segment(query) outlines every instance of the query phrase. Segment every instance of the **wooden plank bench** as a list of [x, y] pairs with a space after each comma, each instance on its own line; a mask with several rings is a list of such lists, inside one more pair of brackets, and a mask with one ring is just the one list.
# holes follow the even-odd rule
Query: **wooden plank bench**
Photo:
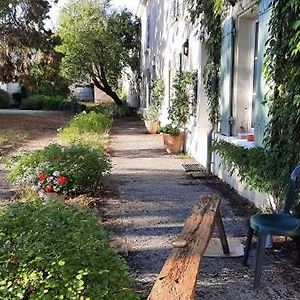
[[193, 208], [191, 216], [188, 217], [180, 235], [173, 244], [174, 247], [171, 253], [159, 275], [147, 300], [182, 300], [195, 298], [195, 288], [201, 262], [205, 251], [211, 238], [215, 225], [217, 225], [224, 253], [229, 255], [229, 249], [220, 212], [220, 199], [214, 195], [206, 195], [201, 197]]

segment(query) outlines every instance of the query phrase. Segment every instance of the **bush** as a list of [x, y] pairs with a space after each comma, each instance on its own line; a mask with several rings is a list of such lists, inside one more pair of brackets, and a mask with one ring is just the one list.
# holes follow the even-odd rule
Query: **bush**
[[10, 160], [10, 166], [9, 179], [13, 184], [21, 187], [32, 186], [36, 184], [37, 175], [42, 172], [49, 176], [50, 175], [57, 171], [68, 178], [68, 187], [69, 193], [76, 193], [91, 192], [95, 191], [101, 182], [103, 175], [110, 170], [110, 163], [101, 152], [89, 148], [81, 145], [73, 145], [69, 147], [64, 147], [56, 144], [52, 144], [41, 150], [38, 150], [26, 153]]
[[32, 95], [27, 98], [23, 100], [20, 106], [20, 109], [27, 110], [59, 110], [61, 107], [63, 103], [64, 99], [64, 97], [59, 95], [53, 96], [38, 95], [36, 94], [37, 95]]
[[12, 97], [15, 103], [15, 105], [20, 106], [21, 103], [23, 99], [27, 98], [28, 96], [28, 95], [27, 91], [25, 87], [21, 86], [20, 92], [14, 93], [13, 92]]
[[152, 121], [157, 122], [159, 121], [159, 113], [161, 108], [161, 104], [164, 94], [164, 83], [162, 79], [158, 79], [156, 80], [155, 80], [151, 88], [151, 102], [149, 106], [145, 112], [144, 113], [144, 120]]
[[108, 137], [108, 131], [112, 124], [112, 120], [106, 115], [102, 113], [98, 113], [94, 112], [87, 113], [83, 112], [73, 118], [65, 128], [59, 134], [60, 138], [69, 143], [82, 144], [88, 145], [94, 148], [102, 149]]
[[122, 106], [118, 106], [115, 102], [109, 102], [105, 103], [102, 103], [98, 105], [89, 107], [87, 109], [88, 112], [93, 111], [105, 114], [113, 118], [120, 118], [128, 116], [132, 114], [132, 111], [125, 102], [124, 102]]
[[78, 102], [77, 101], [72, 99], [68, 99], [63, 102], [60, 107], [60, 110], [65, 111], [67, 111], [75, 113], [80, 113], [86, 110], [86, 105], [83, 104]]
[[10, 101], [11, 97], [9, 93], [4, 90], [0, 89], [0, 109], [4, 109], [9, 107], [10, 103]]
[[64, 97], [59, 95], [55, 95], [57, 96], [42, 96], [43, 106], [43, 110], [60, 110], [64, 100]]
[[167, 125], [167, 126], [160, 128], [160, 132], [162, 133], [169, 134], [172, 136], [178, 136], [180, 133], [180, 129], [176, 127], [172, 127], [172, 125]]
[[0, 211], [0, 299], [108, 299], [138, 299], [131, 289], [132, 280], [129, 276], [126, 264], [107, 244], [106, 235], [96, 215], [85, 210], [66, 206], [60, 202], [50, 201], [44, 203], [21, 203], [15, 204]]
[[21, 110], [42, 110], [43, 106], [43, 102], [40, 96], [38, 95], [32, 95], [27, 98], [22, 100], [20, 107]]
[[68, 83], [64, 78], [59, 76], [55, 81], [44, 80], [40, 82], [38, 87], [37, 88], [36, 93], [39, 94], [43, 95], [52, 96], [61, 95], [65, 97], [70, 93], [70, 91], [68, 87]]

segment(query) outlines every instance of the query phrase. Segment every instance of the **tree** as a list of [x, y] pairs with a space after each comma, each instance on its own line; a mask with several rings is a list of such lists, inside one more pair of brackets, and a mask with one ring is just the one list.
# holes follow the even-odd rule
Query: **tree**
[[123, 104], [116, 92], [120, 76], [123, 69], [128, 66], [135, 70], [138, 65], [139, 41], [139, 28], [138, 24], [133, 18], [132, 14], [126, 10], [120, 11], [113, 11], [110, 5], [106, 2], [98, 0], [77, 0], [65, 8], [62, 13], [59, 34], [62, 40], [62, 45], [57, 48], [64, 54], [62, 61], [62, 74], [74, 82], [79, 81], [83, 82], [92, 80], [96, 87], [108, 95], [119, 105]]
[[[41, 59], [45, 60], [46, 57], [54, 56], [53, 49], [55, 44], [51, 30], [45, 29], [44, 21], [48, 18], [48, 14], [52, 4], [59, 0], [41, 0], [37, 1], [29, 0], [7, 0], [0, 3], [0, 81], [7, 82], [11, 82], [17, 74], [21, 83], [28, 81], [28, 75], [32, 66], [37, 60]], [[53, 60], [48, 59], [48, 63]]]

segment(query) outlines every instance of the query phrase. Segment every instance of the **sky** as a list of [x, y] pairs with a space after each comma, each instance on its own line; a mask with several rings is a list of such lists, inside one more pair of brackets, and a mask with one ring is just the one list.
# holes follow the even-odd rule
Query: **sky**
[[[53, 7], [50, 12], [50, 19], [47, 23], [47, 27], [54, 28], [56, 28], [58, 23], [59, 17], [59, 12], [63, 6], [64, 7], [69, 1], [70, 0], [60, 0], [58, 4]], [[116, 7], [122, 8], [126, 7], [127, 8], [133, 13], [135, 14], [137, 10], [139, 2], [139, 0], [111, 0], [111, 4]]]

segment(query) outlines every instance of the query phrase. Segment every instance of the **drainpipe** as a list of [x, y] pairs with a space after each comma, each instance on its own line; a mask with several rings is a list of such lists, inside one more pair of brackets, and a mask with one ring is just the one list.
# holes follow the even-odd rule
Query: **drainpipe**
[[213, 164], [212, 157], [212, 143], [214, 130], [214, 126], [211, 126], [211, 127], [207, 135], [207, 153], [206, 170], [207, 174], [211, 174], [212, 172], [212, 162]]
[[231, 39], [232, 39], [231, 58], [232, 63], [231, 68], [231, 74], [230, 93], [230, 103], [229, 107], [230, 111], [230, 116], [228, 121], [229, 123], [229, 135], [232, 136], [233, 134], [233, 126], [234, 122], [233, 111], [233, 106], [234, 88], [234, 75], [235, 57], [235, 39], [236, 33], [235, 20], [233, 19]]
[[[211, 124], [211, 127], [207, 135], [207, 151], [206, 170], [207, 174], [211, 174], [212, 172], [212, 164], [214, 163], [212, 157], [212, 149], [213, 137], [216, 130], [216, 124]], [[211, 85], [211, 89], [212, 93], [217, 93], [218, 91], [218, 80], [217, 75], [213, 75], [215, 76], [212, 79]]]

